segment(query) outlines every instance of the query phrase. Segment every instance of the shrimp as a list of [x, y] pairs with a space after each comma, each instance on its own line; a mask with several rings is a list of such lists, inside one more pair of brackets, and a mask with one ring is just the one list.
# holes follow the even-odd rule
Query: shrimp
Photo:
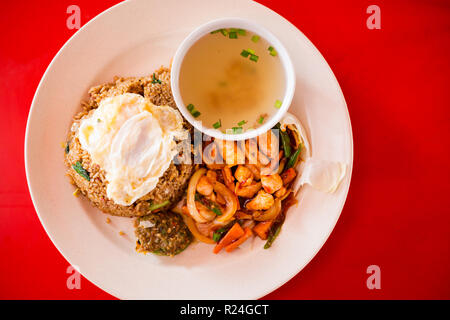
[[246, 186], [240, 186], [240, 184], [238, 183], [236, 184], [235, 193], [238, 196], [246, 198], [252, 198], [262, 187], [262, 186], [261, 182], [257, 182]]
[[255, 198], [250, 201], [246, 204], [246, 208], [249, 210], [256, 210], [254, 211], [262, 210], [266, 210], [270, 208], [274, 203], [274, 199], [272, 195], [268, 193], [263, 190], [260, 190]]
[[208, 170], [206, 174], [206, 176], [211, 184], [214, 184], [216, 182], [217, 178], [217, 174], [216, 172], [212, 170]]
[[251, 184], [253, 180], [253, 175], [251, 171], [246, 167], [241, 165], [239, 165], [236, 170], [235, 173], [235, 177], [238, 182], [239, 182], [240, 186], [246, 186]]
[[260, 171], [257, 165], [253, 164], [246, 164], [245, 166], [251, 171], [255, 180], [260, 180], [261, 177], [260, 172]]
[[197, 192], [205, 196], [209, 196], [212, 194], [213, 190], [213, 186], [210, 181], [206, 176], [202, 176], [199, 180], [197, 185], [196, 188]]
[[283, 181], [281, 177], [276, 172], [276, 174], [261, 176], [261, 180], [262, 186], [267, 193], [271, 194], [277, 191], [283, 187]]
[[283, 198], [285, 195], [287, 191], [287, 188], [283, 186], [284, 187], [282, 187], [277, 191], [275, 192], [275, 196], [278, 198]]
[[234, 178], [231, 171], [230, 167], [226, 166], [222, 169], [223, 178], [226, 186], [231, 190], [235, 189], [234, 188]]

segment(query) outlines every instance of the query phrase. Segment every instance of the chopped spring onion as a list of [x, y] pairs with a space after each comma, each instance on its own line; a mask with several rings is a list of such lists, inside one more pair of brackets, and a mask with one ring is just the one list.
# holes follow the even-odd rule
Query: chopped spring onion
[[221, 127], [221, 120], [219, 119], [220, 120], [213, 124], [213, 126], [216, 130], [217, 129]]
[[237, 34], [238, 33], [234, 31], [230, 31], [229, 34], [229, 38], [232, 39], [236, 39], [238, 38]]
[[244, 56], [242, 57], [247, 58], [250, 54], [251, 53], [246, 50], [244, 50], [241, 52], [241, 56]]
[[248, 52], [254, 55], [255, 53], [256, 52], [252, 49], [247, 49]]
[[211, 32], [209, 33], [211, 34], [215, 34], [221, 32], [221, 29], [217, 29], [219, 30], [215, 30]]
[[238, 121], [238, 126], [241, 126], [247, 123], [247, 121], [243, 120], [239, 122]]
[[78, 161], [73, 165], [72, 166], [73, 168], [77, 173], [88, 181], [90, 181], [90, 177], [89, 172], [84, 169], [80, 161]]
[[194, 116], [196, 119], [201, 113], [197, 110], [195, 110], [195, 108], [193, 104], [188, 104], [187, 107], [186, 107], [193, 117]]
[[153, 73], [152, 78], [152, 82], [150, 83], [155, 84], [157, 84], [155, 83], [161, 84], [161, 80], [157, 79], [156, 78], [155, 73]]
[[232, 130], [233, 134], [239, 134], [243, 132], [243, 128], [241, 127], [232, 127]]
[[253, 54], [250, 56], [250, 60], [256, 62], [258, 61], [259, 57], [259, 56]]
[[219, 31], [223, 34], [221, 35], [227, 36], [228, 35], [228, 31], [226, 29], [222, 29]]
[[237, 31], [239, 35], [245, 36], [246, 35], [246, 31], [243, 29], [238, 29]]
[[261, 124], [263, 124], [264, 120], [264, 116], [260, 116], [259, 120], [258, 118], [258, 123]]
[[268, 49], [269, 52], [271, 56], [276, 56], [277, 54], [277, 52], [271, 45]]
[[254, 41], [252, 42], [257, 43], [259, 41], [260, 37], [258, 35], [254, 35], [253, 37], [252, 35], [251, 41]]
[[282, 102], [280, 100], [276, 100], [275, 103], [274, 107], [278, 109], [282, 106]]
[[161, 208], [169, 204], [170, 202], [167, 200], [161, 203], [155, 204], [151, 204], [148, 209], [149, 211], [153, 211], [157, 209]]

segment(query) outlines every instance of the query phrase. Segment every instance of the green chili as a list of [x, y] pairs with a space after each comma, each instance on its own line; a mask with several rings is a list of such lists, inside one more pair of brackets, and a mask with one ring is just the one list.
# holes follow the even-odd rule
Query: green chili
[[291, 145], [289, 136], [287, 132], [286, 131], [282, 131], [281, 128], [280, 124], [278, 123], [276, 126], [276, 127], [279, 131], [281, 139], [285, 157], [290, 157], [291, 153]]
[[73, 169], [80, 175], [88, 181], [90, 181], [90, 177], [89, 172], [85, 170], [82, 166], [81, 162], [79, 161], [77, 161], [75, 165], [72, 165]]
[[298, 157], [301, 152], [301, 144], [298, 149], [290, 156], [288, 161], [286, 165], [286, 169], [288, 169], [294, 166], [297, 162]]
[[266, 249], [270, 248], [276, 238], [279, 234], [281, 230], [281, 225], [282, 227], [281, 223], [275, 230], [275, 232], [273, 234], [269, 235], [268, 239], [265, 245], [264, 244], [264, 249]]
[[169, 204], [170, 202], [167, 200], [161, 203], [155, 204], [151, 204], [148, 209], [149, 211], [153, 211], [157, 209], [161, 208]]

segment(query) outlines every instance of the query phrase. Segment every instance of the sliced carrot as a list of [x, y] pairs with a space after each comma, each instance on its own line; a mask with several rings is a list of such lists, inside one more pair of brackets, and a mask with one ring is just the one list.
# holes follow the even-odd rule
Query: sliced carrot
[[296, 176], [297, 175], [295, 170], [293, 168], [289, 168], [289, 169], [282, 173], [281, 176], [281, 177], [283, 181], [283, 185], [285, 185], [293, 181]]
[[266, 240], [267, 239], [269, 230], [273, 223], [273, 221], [266, 221], [262, 222], [259, 222], [253, 229], [253, 230], [262, 240]]
[[247, 227], [246, 226], [244, 235], [242, 236], [238, 239], [225, 247], [226, 252], [230, 252], [237, 248], [249, 238], [253, 235], [251, 228]]
[[215, 247], [213, 251], [216, 254], [220, 252], [222, 248], [223, 248], [230, 244], [230, 243], [244, 235], [244, 231], [241, 226], [237, 223], [235, 223], [231, 228], [219, 242]]

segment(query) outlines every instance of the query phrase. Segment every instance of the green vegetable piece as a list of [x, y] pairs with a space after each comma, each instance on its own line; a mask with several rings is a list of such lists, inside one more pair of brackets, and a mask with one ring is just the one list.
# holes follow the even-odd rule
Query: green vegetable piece
[[271, 46], [269, 46], [268, 51], [272, 51], [275, 49]]
[[259, 120], [258, 118], [258, 123], [261, 124], [263, 124], [264, 120], [264, 117], [262, 116], [260, 116]]
[[252, 35], [251, 41], [254, 41], [252, 42], [257, 43], [259, 41], [260, 37], [258, 35], [254, 35], [253, 37]]
[[149, 208], [148, 209], [149, 211], [153, 211], [157, 209], [161, 208], [169, 204], [170, 202], [167, 200], [161, 203], [155, 204], [151, 204]]
[[192, 116], [196, 118], [200, 116], [202, 114], [197, 110], [196, 110], [192, 112]]
[[281, 138], [283, 148], [285, 156], [288, 158], [290, 157], [291, 153], [291, 143], [290, 138], [287, 132], [286, 131], [282, 131], [278, 126], [280, 136]]
[[221, 32], [221, 29], [217, 29], [219, 30], [215, 30], [211, 32], [209, 33], [211, 34], [215, 34]]
[[194, 105], [192, 104], [188, 104], [187, 107], [188, 111], [190, 111], [192, 113], [194, 110]]
[[233, 134], [239, 134], [243, 132], [243, 128], [241, 127], [232, 127], [232, 130]]
[[256, 52], [252, 49], [247, 49], [247, 50], [249, 53], [254, 55], [255, 53]]
[[238, 32], [236, 32], [232, 31], [234, 32], [229, 32], [229, 34], [228, 34], [230, 39], [236, 39], [238, 38], [237, 33]]
[[74, 164], [76, 165], [72, 165], [73, 169], [80, 175], [88, 181], [90, 181], [90, 177], [89, 172], [85, 170], [82, 166], [81, 162], [79, 161], [78, 161]]
[[218, 122], [217, 120], [217, 122], [213, 124], [213, 128], [217, 129], [221, 127], [221, 121], [220, 118]]
[[290, 156], [288, 161], [286, 165], [287, 170], [288, 169], [294, 166], [297, 162], [298, 157], [301, 152], [302, 146], [301, 144], [298, 149]]
[[216, 207], [211, 207], [211, 211], [212, 211], [217, 215], [219, 216], [223, 214], [222, 213], [220, 209]]
[[225, 228], [221, 228], [217, 230], [213, 233], [213, 241], [218, 242], [220, 241], [221, 237], [226, 230]]
[[156, 80], [155, 73], [153, 73], [152, 78], [152, 84], [157, 84], [155, 83], [161, 84], [161, 80], [157, 79]]
[[274, 233], [268, 237], [268, 239], [265, 245], [264, 244], [264, 249], [269, 249], [273, 243], [276, 238], [279, 234], [281, 230], [281, 225], [279, 225], [276, 229]]
[[259, 56], [253, 54], [250, 56], [250, 60], [256, 62], [258, 61], [259, 57]]
[[222, 29], [219, 31], [223, 34], [221, 35], [227, 36], [228, 35], [228, 31], [226, 29]]
[[244, 57], [245, 58], [247, 58], [250, 54], [251, 53], [246, 50], [243, 50], [240, 55]]
[[276, 100], [275, 103], [274, 107], [278, 109], [282, 106], [282, 102], [280, 100]]
[[246, 30], [242, 29], [238, 29], [238, 31], [237, 31], [239, 35], [245, 36], [246, 34]]
[[271, 56], [277, 56], [277, 51], [275, 50], [271, 50], [270, 53]]
[[243, 120], [239, 122], [238, 121], [238, 126], [241, 126], [247, 123], [247, 121]]

